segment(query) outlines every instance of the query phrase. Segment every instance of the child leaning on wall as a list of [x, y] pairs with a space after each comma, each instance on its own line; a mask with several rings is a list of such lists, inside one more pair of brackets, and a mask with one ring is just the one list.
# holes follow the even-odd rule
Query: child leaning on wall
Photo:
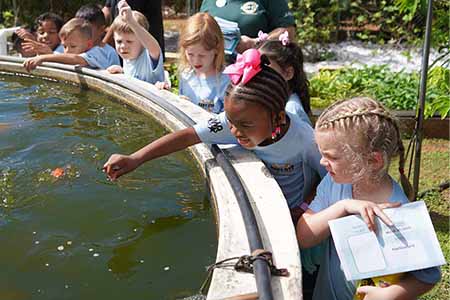
[[[181, 32], [179, 44], [180, 52], [179, 71], [179, 95], [185, 98], [207, 110], [214, 113], [219, 113], [223, 111], [224, 107], [224, 95], [229, 82], [228, 76], [222, 73], [224, 65], [224, 39], [220, 28], [215, 19], [206, 13], [197, 13], [189, 18], [186, 25]], [[156, 85], [161, 88], [161, 84]]]
[[120, 64], [120, 61], [118, 55], [113, 47], [108, 44], [102, 42], [105, 32], [106, 24], [105, 17], [100, 7], [94, 4], [88, 4], [79, 8], [74, 17], [86, 20], [91, 25], [93, 45], [97, 47], [98, 52], [95, 56], [95, 59], [99, 62], [95, 63], [100, 66], [101, 69], [105, 69], [110, 66]]
[[62, 18], [58, 15], [50, 12], [46, 12], [38, 16], [35, 20], [33, 31], [33, 33], [24, 28], [19, 29], [15, 32], [20, 39], [20, 44], [23, 56], [29, 57], [37, 55], [57, 53], [63, 53], [63, 48], [60, 43], [59, 32], [64, 23]]
[[86, 66], [92, 68], [101, 68], [101, 62], [103, 55], [98, 47], [93, 47], [93, 43], [91, 25], [85, 20], [77, 18], [73, 18], [66, 23], [61, 29], [59, 34], [64, 50], [64, 54], [51, 54], [43, 55], [27, 59], [23, 65], [29, 72], [44, 62], [53, 62], [73, 65]]
[[111, 66], [107, 70], [111, 73], [123, 73], [128, 76], [142, 80], [153, 84], [159, 81], [164, 81], [163, 59], [161, 50], [157, 41], [148, 31], [149, 24], [145, 16], [141, 13], [136, 11], [132, 11], [127, 2], [122, 0], [118, 3], [119, 10], [119, 14], [112, 23], [111, 27], [114, 37], [116, 50], [123, 59], [123, 68], [118, 65]]
[[[431, 289], [440, 279], [440, 271], [438, 267], [409, 272], [403, 275], [399, 281], [383, 287], [377, 286], [361, 286], [357, 288], [357, 282], [347, 281], [341, 266], [330, 232], [328, 221], [352, 214], [360, 214], [370, 230], [376, 230], [375, 215], [390, 226], [392, 221], [382, 212], [384, 208], [395, 207], [408, 202], [412, 189], [404, 173], [404, 149], [396, 120], [380, 103], [369, 98], [361, 97], [335, 103], [325, 110], [316, 122], [315, 129], [315, 138], [322, 156], [321, 163], [329, 171], [318, 187], [316, 196], [297, 224], [297, 235], [301, 249], [309, 248], [325, 240], [326, 245], [314, 291], [313, 300], [352, 300], [357, 292], [364, 300], [381, 299], [385, 300], [402, 299], [413, 299]], [[397, 155], [399, 156], [399, 170], [403, 191], [388, 173], [389, 162]]]

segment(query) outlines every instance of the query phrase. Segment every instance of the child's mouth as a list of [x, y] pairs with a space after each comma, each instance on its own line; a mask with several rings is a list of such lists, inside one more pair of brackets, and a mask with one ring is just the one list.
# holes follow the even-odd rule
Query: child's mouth
[[196, 65], [194, 67], [197, 69], [199, 69], [203, 66], [201, 65]]

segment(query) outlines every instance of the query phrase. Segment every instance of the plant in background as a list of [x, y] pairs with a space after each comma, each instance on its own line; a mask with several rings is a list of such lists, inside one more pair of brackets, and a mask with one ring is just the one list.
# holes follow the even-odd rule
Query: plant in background
[[[311, 105], [315, 108], [325, 108], [335, 101], [356, 96], [370, 96], [380, 101], [391, 109], [400, 110], [415, 110], [418, 98], [419, 73], [391, 72], [386, 64], [379, 66], [365, 67], [361, 69], [351, 68], [344, 68], [332, 71], [330, 70], [323, 70], [313, 76], [310, 80], [310, 85]], [[450, 110], [450, 95], [449, 80], [450, 70], [442, 67], [435, 67], [429, 71], [426, 99], [427, 100], [425, 113], [426, 117], [430, 117], [437, 113], [443, 118], [448, 117]]]

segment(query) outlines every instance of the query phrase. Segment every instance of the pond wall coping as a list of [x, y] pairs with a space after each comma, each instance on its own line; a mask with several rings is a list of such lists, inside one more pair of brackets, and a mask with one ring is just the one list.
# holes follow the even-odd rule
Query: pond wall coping
[[[278, 185], [262, 162], [251, 152], [236, 146], [224, 145], [222, 149], [238, 174], [250, 199], [265, 249], [272, 252], [274, 263], [278, 268], [288, 268], [290, 277], [272, 277], [271, 281], [274, 299], [302, 299], [301, 280], [301, 265], [297, 240], [286, 201]], [[89, 69], [52, 63], [46, 63], [28, 74], [22, 65], [23, 59], [4, 56], [0, 56], [0, 72], [18, 73], [22, 76], [30, 76], [71, 82], [77, 85], [98, 91], [121, 101], [153, 117], [163, 126], [171, 131], [175, 131], [185, 128], [185, 124], [156, 103], [160, 101], [167, 101], [174, 105], [196, 122], [211, 118], [210, 114], [198, 106], [167, 91], [161, 91], [152, 85], [142, 81], [128, 78], [120, 74], [110, 74], [105, 71], [95, 71]], [[208, 145], [199, 144], [189, 148], [207, 179], [212, 198], [212, 205], [217, 222], [218, 244], [216, 262], [231, 257], [251, 254], [244, 224], [237, 201], [224, 171], [217, 165]], [[256, 293], [256, 288], [254, 274], [236, 272], [231, 268], [218, 268], [213, 271], [210, 287], [207, 296], [207, 300], [218, 300], [243, 294]], [[123, 88], [124, 84], [136, 88]], [[142, 90], [146, 91], [144, 96]]]

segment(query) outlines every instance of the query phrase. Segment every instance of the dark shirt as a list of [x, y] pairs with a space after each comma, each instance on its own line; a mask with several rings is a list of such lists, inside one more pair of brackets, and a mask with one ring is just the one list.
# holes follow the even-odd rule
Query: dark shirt
[[[161, 9], [162, 4], [162, 0], [126, 0], [132, 10], [140, 11], [146, 17], [149, 23], [149, 31], [152, 35], [158, 42], [160, 46], [162, 52], [164, 57], [164, 48], [163, 21]], [[111, 8], [111, 15], [113, 20], [118, 14], [118, 6], [119, 0], [106, 0], [105, 6]]]

